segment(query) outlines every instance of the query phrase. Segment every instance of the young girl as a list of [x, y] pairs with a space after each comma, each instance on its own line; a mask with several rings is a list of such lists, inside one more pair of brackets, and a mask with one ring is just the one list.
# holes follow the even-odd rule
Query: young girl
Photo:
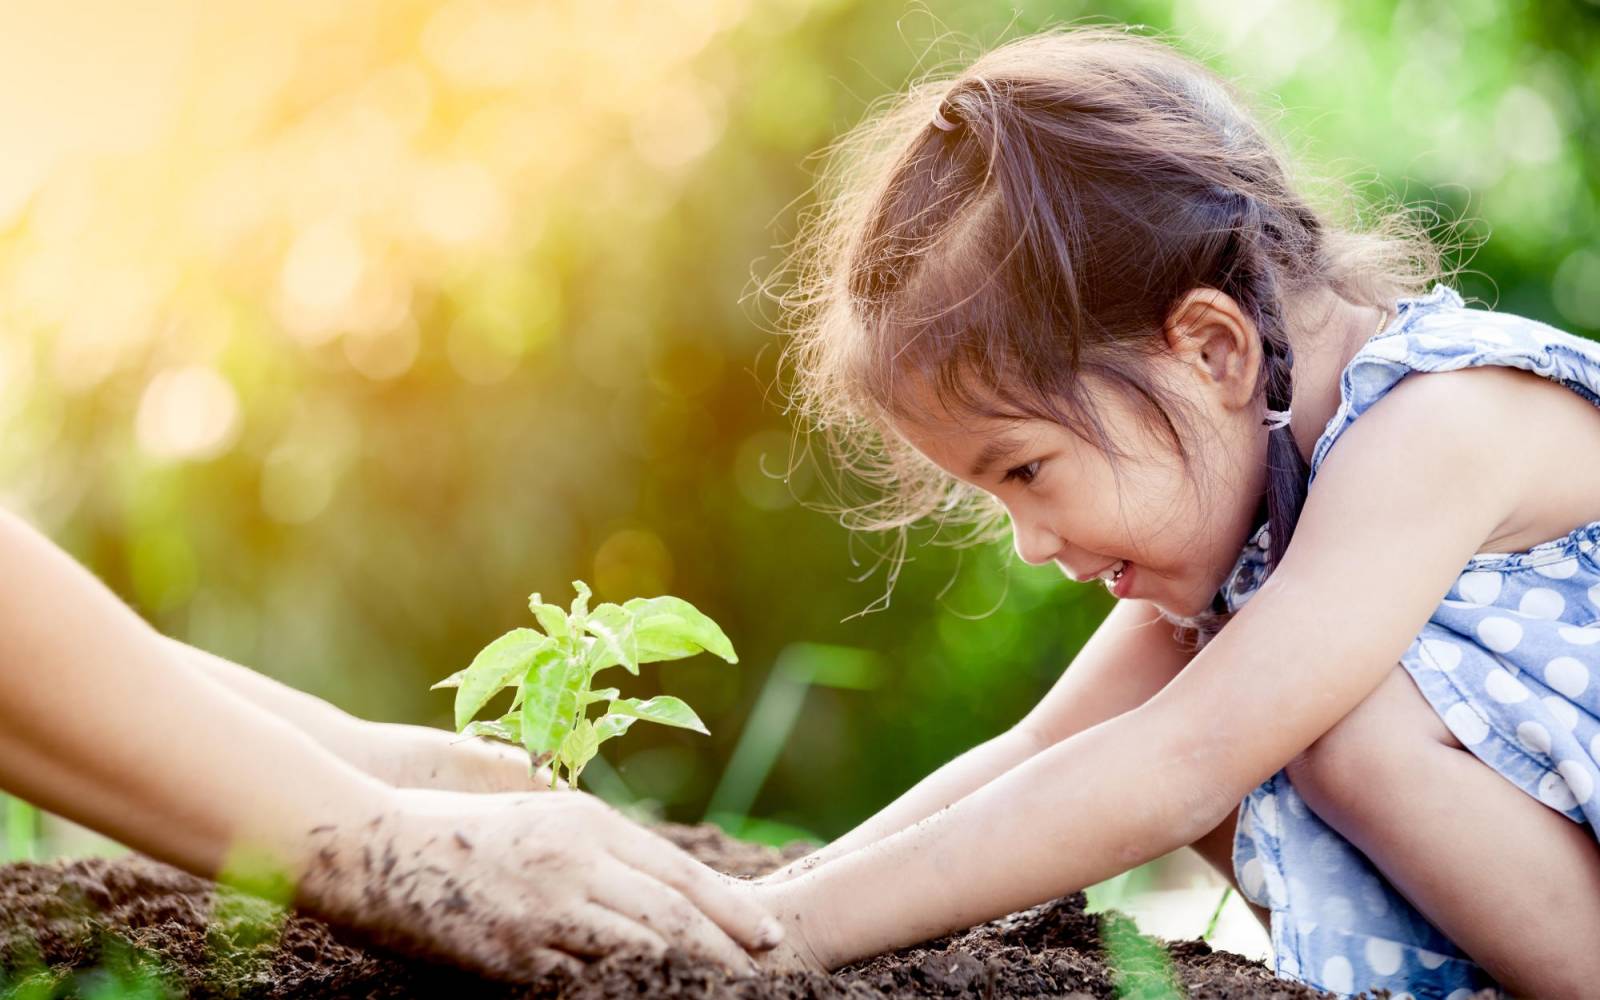
[[1469, 307], [1437, 278], [1439, 254], [1397, 214], [1376, 231], [1343, 226], [1301, 196], [1284, 161], [1223, 81], [1159, 42], [1108, 30], [1057, 30], [1004, 45], [947, 83], [921, 87], [845, 146], [847, 184], [816, 228], [796, 299], [801, 328], [792, 349], [801, 406], [891, 497], [864, 518], [877, 526], [1004, 509], [1021, 558], [1109, 586], [1120, 602], [1042, 703], [1012, 730], [948, 764], [852, 833], [752, 890], [788, 924], [791, 960], [831, 967], [1070, 893], [1185, 845], [1198, 847], [1268, 913], [1277, 973], [1343, 994], [1376, 987], [1425, 998], [1494, 986], [1541, 997], [1580, 995], [1600, 981], [1600, 795], [1600, 552], [1600, 345], [1531, 320]]

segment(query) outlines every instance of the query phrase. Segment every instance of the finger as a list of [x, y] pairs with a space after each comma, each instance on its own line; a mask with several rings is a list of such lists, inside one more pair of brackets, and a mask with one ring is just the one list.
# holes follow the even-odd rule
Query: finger
[[557, 928], [551, 942], [565, 952], [597, 959], [616, 952], [632, 952], [658, 956], [664, 953], [668, 945], [664, 937], [653, 928], [630, 919], [607, 907], [591, 902], [576, 909]]
[[616, 873], [594, 883], [589, 891], [591, 900], [641, 925], [655, 929], [666, 941], [701, 959], [718, 963], [730, 971], [753, 973], [757, 968], [744, 949], [677, 890], [636, 869], [620, 866]]
[[764, 951], [773, 947], [784, 938], [782, 925], [747, 893], [740, 892], [735, 884], [698, 862], [663, 838], [637, 826], [618, 830], [619, 835], [613, 842], [613, 852], [623, 861], [647, 875], [674, 888], [739, 944], [752, 951]]
[[535, 974], [541, 976], [559, 972], [576, 977], [586, 969], [586, 963], [569, 953], [553, 948], [540, 947], [531, 949], [528, 953]]

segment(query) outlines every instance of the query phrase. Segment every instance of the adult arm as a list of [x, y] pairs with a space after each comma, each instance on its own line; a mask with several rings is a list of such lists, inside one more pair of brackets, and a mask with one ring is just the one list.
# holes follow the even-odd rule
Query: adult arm
[[363, 721], [312, 695], [292, 688], [250, 668], [169, 637], [162, 637], [173, 656], [194, 666], [233, 693], [294, 725], [335, 755], [368, 774], [397, 787], [487, 792], [548, 790], [552, 784], [548, 767], [530, 774], [527, 755], [519, 748], [485, 739], [465, 737], [427, 726]]
[[778, 912], [790, 914], [795, 943], [829, 966], [966, 926], [1090, 885], [1192, 841], [1222, 820], [1246, 792], [1312, 743], [1373, 691], [1413, 640], [1467, 561], [1516, 509], [1519, 491], [1532, 481], [1506, 429], [1517, 425], [1494, 388], [1472, 371], [1402, 382], [1350, 429], [1322, 466], [1284, 561], [1244, 608], [1171, 683], [1144, 705], [1062, 741], [936, 815], [786, 884], [757, 889]]
[[722, 878], [587, 796], [572, 791], [509, 796], [395, 790], [340, 759], [295, 726], [235, 695], [175, 650], [90, 573], [16, 516], [0, 510], [0, 753], [0, 786], [153, 856], [210, 877], [243, 863], [287, 880], [301, 905], [397, 947], [440, 955], [490, 973], [522, 978], [548, 966], [626, 946], [661, 952], [669, 943], [736, 967], [749, 962], [732, 938], [752, 948], [773, 943], [760, 909]]
[[956, 802], [1049, 747], [1078, 732], [1137, 707], [1166, 685], [1192, 656], [1176, 643], [1173, 626], [1162, 618], [1155, 606], [1143, 600], [1119, 601], [1043, 699], [1011, 729], [971, 749], [939, 768], [852, 831], [768, 877], [768, 881], [785, 881], [889, 836]]

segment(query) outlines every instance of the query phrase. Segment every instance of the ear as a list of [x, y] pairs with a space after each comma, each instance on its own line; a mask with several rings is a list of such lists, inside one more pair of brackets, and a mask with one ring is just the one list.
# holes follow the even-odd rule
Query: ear
[[1172, 357], [1208, 391], [1215, 392], [1222, 403], [1230, 409], [1250, 405], [1259, 376], [1261, 357], [1259, 334], [1254, 324], [1232, 297], [1216, 289], [1194, 288], [1182, 295], [1170, 310], [1162, 332]]

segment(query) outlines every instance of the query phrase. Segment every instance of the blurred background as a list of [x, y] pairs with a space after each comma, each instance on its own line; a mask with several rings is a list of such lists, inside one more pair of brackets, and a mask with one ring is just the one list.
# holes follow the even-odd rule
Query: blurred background
[[[1313, 169], [1351, 179], [1370, 197], [1425, 205], [1478, 247], [1458, 285], [1465, 295], [1590, 336], [1600, 332], [1600, 5], [1577, 1], [1530, 5], [1477, 0], [1026, 3], [757, 0], [553, 0], [425, 2], [9, 0], [0, 11], [0, 503], [29, 517], [161, 629], [371, 718], [448, 726], [450, 694], [427, 689], [506, 629], [527, 624], [530, 591], [564, 602], [578, 577], [609, 600], [671, 592], [723, 624], [742, 658], [737, 667], [703, 656], [628, 678], [626, 694], [674, 693], [697, 707], [713, 735], [634, 729], [584, 774], [594, 790], [645, 815], [721, 824], [758, 840], [837, 836], [946, 760], [1013, 723], [1053, 681], [1113, 602], [1104, 589], [1016, 563], [1006, 548], [915, 547], [887, 602], [882, 539], [854, 538], [818, 510], [825, 475], [790, 458], [793, 432], [776, 391], [777, 319], [758, 293], [811, 203], [817, 151], [912, 77], [1048, 23], [1117, 20], [1159, 29], [1283, 111], [1279, 126]], [[80, 849], [13, 803], [7, 843], [12, 856]]]

